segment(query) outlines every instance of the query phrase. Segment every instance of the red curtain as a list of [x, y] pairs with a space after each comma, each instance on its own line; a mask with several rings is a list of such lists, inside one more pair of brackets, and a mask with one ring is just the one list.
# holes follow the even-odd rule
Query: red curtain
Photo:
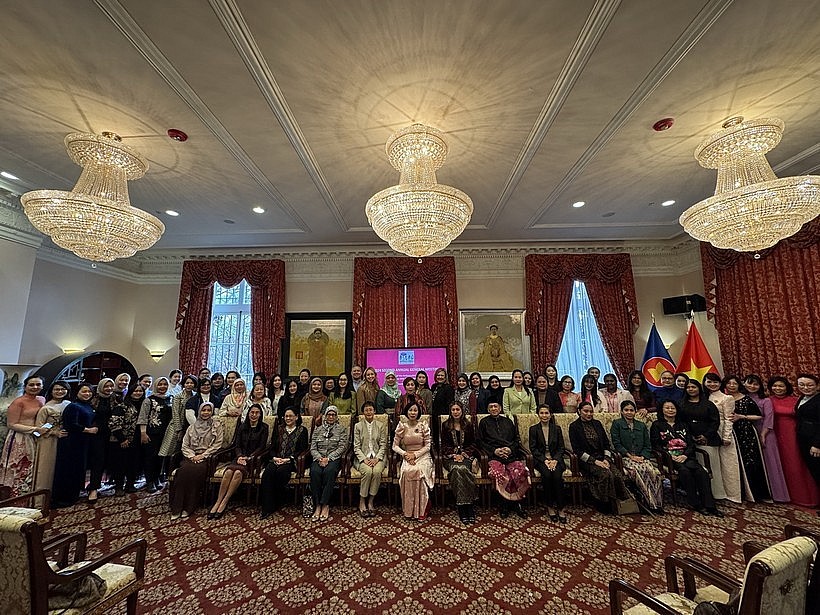
[[282, 260], [246, 260], [238, 261], [206, 260], [190, 261], [184, 261], [176, 325], [177, 338], [179, 342], [179, 367], [186, 373], [196, 374], [207, 362], [214, 282], [226, 287], [233, 287], [245, 279], [251, 287], [251, 351], [254, 370], [270, 374], [278, 372], [281, 344], [285, 330], [285, 266]]
[[525, 332], [530, 336], [533, 368], [540, 370], [547, 364], [556, 362], [566, 324], [574, 279], [585, 283], [605, 348], [621, 382], [625, 382], [635, 363], [633, 337], [639, 323], [631, 261], [629, 254], [535, 254], [525, 256], [526, 310]]
[[354, 265], [353, 311], [354, 350], [355, 362], [364, 366], [366, 348], [404, 347], [404, 303], [403, 286], [408, 285], [408, 342], [410, 346], [446, 346], [448, 353], [448, 372], [453, 375], [458, 367], [458, 309], [454, 259], [450, 257], [434, 257], [422, 259], [385, 257], [387, 258], [355, 258]]
[[758, 254], [758, 258], [753, 254], [715, 248], [709, 244], [701, 243], [704, 282], [707, 298], [707, 316], [714, 321], [717, 330], [724, 369], [727, 374], [745, 375], [751, 373], [763, 374], [764, 378], [782, 374], [793, 380], [800, 371], [817, 372], [820, 368], [820, 217], [802, 227], [797, 234]]

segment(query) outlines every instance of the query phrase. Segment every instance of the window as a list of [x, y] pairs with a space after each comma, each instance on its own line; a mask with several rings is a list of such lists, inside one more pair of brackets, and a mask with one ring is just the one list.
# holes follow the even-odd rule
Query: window
[[251, 323], [250, 312], [251, 288], [244, 279], [239, 285], [229, 288], [223, 287], [217, 283], [214, 284], [214, 291], [208, 355], [208, 366], [211, 371], [224, 373], [229, 370], [237, 370], [246, 379], [253, 374], [250, 343], [251, 337]]
[[579, 391], [581, 378], [585, 375], [589, 367], [596, 366], [601, 370], [601, 382], [605, 373], [615, 373], [614, 369], [604, 348], [602, 341], [585, 286], [583, 282], [576, 280], [573, 287], [573, 291], [565, 330], [556, 366], [559, 378], [568, 373], [575, 381], [576, 385], [575, 392]]

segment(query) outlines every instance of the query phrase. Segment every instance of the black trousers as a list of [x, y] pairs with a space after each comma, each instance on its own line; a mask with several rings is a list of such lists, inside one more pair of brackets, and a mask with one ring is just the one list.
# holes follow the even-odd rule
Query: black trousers
[[100, 489], [103, 474], [109, 467], [108, 455], [110, 434], [100, 434], [98, 433], [91, 438], [88, 450], [88, 466], [90, 470], [90, 478], [88, 486], [88, 490], [96, 490]]
[[162, 440], [163, 435], [159, 433], [153, 434], [149, 434], [150, 442], [141, 445], [142, 451], [142, 458], [146, 481], [147, 484], [157, 481], [159, 478], [164, 458], [159, 456], [159, 450]]
[[110, 469], [111, 477], [117, 489], [121, 489], [126, 486], [133, 486], [136, 480], [138, 471], [139, 449], [132, 442], [131, 446], [124, 448], [117, 442], [109, 443], [108, 457], [110, 464]]
[[548, 470], [544, 462], [534, 461], [534, 468], [540, 472], [546, 502], [548, 506], [553, 506], [560, 510], [564, 507], [564, 491], [563, 470], [559, 464], [553, 471]]
[[711, 489], [711, 480], [706, 470], [693, 458], [688, 458], [685, 462], [676, 465], [679, 481], [686, 492], [688, 504], [694, 508], [715, 508], [715, 501]]
[[264, 472], [261, 479], [260, 490], [261, 513], [270, 513], [274, 512], [285, 505], [286, 487], [291, 477], [291, 473], [295, 471], [296, 467], [292, 462], [280, 465], [270, 462], [265, 468]]

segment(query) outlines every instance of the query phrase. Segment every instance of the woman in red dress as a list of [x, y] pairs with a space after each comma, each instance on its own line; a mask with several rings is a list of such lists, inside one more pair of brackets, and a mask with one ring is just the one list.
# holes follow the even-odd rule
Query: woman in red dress
[[794, 395], [791, 383], [784, 376], [774, 376], [767, 382], [774, 413], [774, 422], [778, 448], [785, 477], [792, 503], [802, 506], [815, 507], [820, 503], [820, 493], [800, 453], [796, 432], [797, 426], [797, 420], [795, 410], [797, 399]]

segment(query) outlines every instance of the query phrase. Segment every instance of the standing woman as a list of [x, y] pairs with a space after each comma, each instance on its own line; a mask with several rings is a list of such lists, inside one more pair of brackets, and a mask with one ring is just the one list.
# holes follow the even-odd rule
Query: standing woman
[[116, 394], [123, 398], [127, 395], [127, 391], [130, 385], [131, 377], [128, 373], [121, 373], [114, 378], [115, 384], [115, 394]]
[[246, 407], [246, 402], [248, 397], [248, 393], [245, 381], [241, 378], [236, 378], [233, 382], [230, 390], [223, 399], [219, 412], [219, 417], [241, 417]]
[[562, 410], [561, 401], [558, 392], [549, 387], [547, 376], [540, 374], [535, 378], [535, 388], [533, 392], [536, 404], [536, 409], [542, 405], [546, 405], [550, 408], [554, 408], [558, 411]]
[[485, 409], [488, 409], [490, 403], [498, 403], [499, 407], [503, 407], [503, 398], [505, 389], [504, 389], [498, 375], [491, 375], [488, 381], [488, 386], [486, 390], [486, 402]]
[[328, 398], [332, 395], [336, 388], [336, 380], [332, 377], [327, 377], [324, 382], [324, 390], [323, 388], [324, 393]]
[[379, 490], [385, 465], [385, 459], [387, 455], [388, 434], [387, 424], [375, 420], [375, 408], [371, 402], [365, 402], [362, 411], [362, 417], [354, 426], [353, 448], [354, 456], [353, 461], [354, 467], [360, 474], [360, 493], [359, 514], [363, 517], [372, 517], [376, 515], [374, 504], [375, 498]]
[[258, 383], [253, 385], [251, 392], [246, 402], [246, 407], [243, 413], [243, 418], [246, 417], [251, 406], [256, 405], [260, 406], [263, 416], [273, 416], [273, 412], [271, 404], [271, 400], [267, 397], [267, 390], [264, 383]]
[[[168, 394], [173, 397], [177, 395], [182, 392], [182, 388], [181, 382], [184, 375], [182, 371], [178, 369], [173, 369], [169, 374], [169, 383], [170, 385]], [[201, 370], [200, 373], [201, 374], [205, 371], [209, 370]], [[210, 377], [207, 375], [203, 377]]]
[[170, 425], [172, 416], [172, 399], [167, 394], [170, 385], [168, 379], [160, 376], [154, 384], [153, 393], [144, 400], [137, 422], [139, 431], [146, 482], [146, 492], [153, 493], [164, 486], [161, 481], [162, 470], [165, 459], [160, 453], [161, 444], [164, 436]]
[[476, 519], [474, 505], [476, 498], [476, 481], [473, 469], [473, 460], [477, 457], [476, 440], [473, 422], [465, 418], [466, 412], [457, 401], [450, 405], [450, 416], [442, 427], [440, 446], [440, 452], [444, 469], [448, 471], [450, 485], [454, 495], [460, 520], [465, 524], [475, 523]]
[[795, 411], [797, 418], [797, 439], [800, 452], [803, 456], [810, 473], [814, 480], [816, 487], [820, 488], [820, 394], [818, 394], [818, 376], [802, 372], [797, 378], [798, 389], [801, 394], [795, 407]]
[[44, 381], [38, 376], [30, 376], [24, 379], [24, 390], [23, 395], [13, 400], [7, 409], [8, 432], [0, 459], [0, 485], [10, 488], [9, 498], [32, 492], [33, 474], [37, 444], [36, 440], [44, 432], [49, 430], [35, 421], [46, 400], [41, 396]]
[[280, 417], [279, 408], [279, 403], [285, 393], [283, 380], [281, 374], [275, 374], [270, 378], [267, 395], [271, 403], [271, 409], [274, 416]]
[[137, 422], [140, 411], [145, 398], [145, 393], [141, 384], [135, 382], [129, 389], [124, 398], [123, 403], [113, 406], [108, 425], [111, 436], [109, 444], [109, 455], [111, 474], [117, 495], [136, 492], [135, 484], [138, 473], [139, 449], [139, 436], [137, 432]]
[[225, 376], [220, 372], [216, 372], [212, 374], [211, 379], [212, 386], [211, 393], [214, 397], [215, 408], [219, 408], [221, 404], [223, 396], [225, 392]]
[[395, 414], [396, 405], [401, 393], [398, 387], [396, 375], [394, 371], [390, 370], [385, 373], [385, 379], [384, 386], [378, 392], [376, 398], [376, 414]]
[[466, 373], [460, 373], [457, 378], [456, 385], [454, 392], [454, 401], [458, 402], [464, 411], [468, 413], [470, 406], [470, 397], [472, 392], [469, 386], [468, 378]]
[[85, 485], [87, 462], [87, 453], [90, 439], [97, 431], [97, 427], [93, 425], [94, 411], [90, 403], [93, 393], [91, 385], [87, 383], [80, 383], [74, 401], [65, 408], [62, 417], [63, 421], [62, 428], [68, 435], [58, 440], [52, 492], [52, 503], [55, 508], [62, 508], [74, 505]]
[[[430, 409], [430, 413], [436, 417], [449, 414], [449, 408], [455, 399], [455, 392], [453, 387], [448, 381], [448, 376], [447, 371], [443, 368], [439, 368], [435, 370], [434, 379], [434, 383], [431, 388], [432, 400], [431, 405], [427, 407]], [[437, 422], [433, 420], [433, 429], [436, 429]]]
[[558, 372], [556, 366], [553, 364], [548, 364], [545, 368], [544, 374], [547, 379], [548, 387], [558, 393], [562, 391], [561, 383], [558, 377]]
[[199, 379], [197, 391], [193, 396], [189, 398], [185, 404], [185, 410], [186, 428], [195, 422], [198, 409], [204, 402], [210, 402], [217, 406], [217, 400], [212, 391], [212, 380], [206, 376]]
[[592, 403], [585, 401], [578, 406], [579, 418], [570, 424], [569, 433], [573, 451], [578, 457], [580, 467], [587, 479], [590, 492], [596, 502], [596, 506], [601, 514], [615, 513], [615, 500], [625, 500], [631, 498], [623, 475], [614, 463], [614, 456], [609, 447], [609, 441], [601, 422], [595, 419]]
[[523, 384], [531, 391], [534, 387], [534, 378], [533, 374], [529, 371], [525, 371], [523, 374]]
[[536, 410], [536, 404], [535, 397], [532, 392], [524, 383], [524, 374], [522, 370], [515, 368], [512, 372], [512, 381], [510, 386], [504, 391], [502, 408], [506, 416], [510, 416], [516, 414], [535, 414]]
[[169, 386], [168, 394], [171, 398], [172, 411], [171, 416], [171, 421], [163, 437], [159, 452], [160, 456], [167, 457], [172, 457], [180, 450], [181, 440], [188, 426], [185, 416], [185, 406], [194, 394], [194, 390], [198, 387], [198, 381], [196, 377], [192, 375], [187, 375], [182, 381], [182, 391], [175, 395], [171, 395]]
[[[401, 421], [395, 431], [392, 450], [401, 456], [403, 460], [399, 472], [399, 481], [404, 519], [425, 520], [430, 510], [429, 491], [434, 487], [434, 468], [430, 454], [432, 439], [430, 428], [425, 421], [420, 421], [420, 411], [418, 405], [414, 404], [405, 409], [406, 421]], [[438, 417], [430, 417], [437, 421]]]
[[371, 367], [367, 367], [364, 372], [363, 377], [363, 381], [356, 392], [356, 409], [355, 414], [359, 414], [365, 401], [371, 401], [375, 406], [379, 388], [376, 371]]
[[597, 377], [587, 374], [582, 377], [581, 384], [581, 394], [582, 400], [591, 404], [594, 412], [605, 412], [605, 402], [599, 395], [599, 391]]
[[743, 489], [746, 479], [743, 469], [738, 460], [738, 453], [734, 433], [732, 428], [734, 420], [734, 399], [720, 391], [721, 379], [717, 373], [711, 372], [705, 375], [702, 382], [704, 394], [715, 404], [719, 411], [721, 420], [719, 433], [723, 444], [719, 450], [721, 470], [725, 491], [729, 500], [738, 503], [742, 502]]
[[529, 428], [529, 442], [534, 461], [534, 468], [539, 471], [542, 479], [541, 483], [549, 517], [554, 522], [567, 523], [568, 519], [562, 512], [564, 505], [564, 487], [563, 474], [566, 468], [563, 456], [565, 445], [561, 427], [557, 424], [549, 406], [541, 403], [536, 410], [540, 421]]
[[483, 385], [481, 374], [477, 372], [470, 373], [470, 387], [469, 412], [474, 421], [477, 414], [482, 414], [486, 413], [486, 404], [487, 392]]
[[783, 376], [774, 376], [768, 380], [768, 388], [774, 413], [774, 430], [777, 441], [780, 457], [792, 503], [800, 506], [814, 507], [820, 504], [820, 489], [815, 485], [807, 466], [799, 451], [797, 436], [797, 419], [795, 411], [796, 398], [791, 383]]
[[234, 459], [223, 471], [217, 499], [208, 514], [208, 519], [218, 519], [222, 517], [230, 499], [242, 483], [250, 474], [255, 459], [259, 457], [267, 446], [269, 429], [267, 424], [262, 420], [263, 414], [263, 408], [258, 404], [254, 403], [249, 407], [246, 418], [237, 429], [234, 441]]
[[352, 378], [346, 373], [340, 373], [336, 381], [336, 385], [334, 391], [328, 396], [328, 404], [336, 406], [340, 415], [354, 415], [358, 413], [354, 407], [355, 403], [355, 391], [352, 384]]
[[304, 416], [311, 416], [314, 421], [318, 419], [326, 406], [327, 398], [324, 393], [322, 378], [315, 377], [310, 380], [308, 392], [302, 400], [301, 407], [301, 414]]
[[291, 474], [297, 471], [297, 458], [308, 449], [308, 431], [301, 423], [301, 416], [291, 407], [282, 410], [282, 420], [278, 421], [268, 451], [270, 459], [265, 468], [261, 478], [260, 488], [261, 508], [261, 519], [267, 518], [284, 505], [285, 499], [286, 487], [291, 478]]
[[336, 407], [331, 405], [326, 407], [324, 411], [322, 422], [314, 427], [311, 439], [310, 452], [313, 461], [310, 470], [310, 483], [315, 512], [312, 517], [312, 521], [327, 521], [330, 517], [330, 501], [343, 458], [348, 446], [348, 429], [338, 422], [338, 412]]
[[629, 400], [623, 400], [620, 406], [622, 417], [613, 421], [610, 431], [613, 447], [621, 456], [626, 475], [636, 484], [639, 490], [643, 495], [650, 510], [656, 514], [663, 514], [663, 481], [659, 471], [652, 462], [652, 449], [649, 430], [644, 422], [636, 419], [637, 408], [634, 402]]
[[746, 394], [746, 390], [736, 376], [727, 375], [722, 382], [723, 392], [734, 399], [734, 411], [732, 417], [733, 430], [744, 474], [746, 479], [745, 483], [749, 489], [752, 500], [757, 502], [766, 501], [771, 502], [771, 493], [764, 463], [758, 431], [754, 426], [763, 419], [762, 413], [756, 403]]
[[45, 405], [39, 410], [35, 421], [36, 425], [52, 424], [52, 428], [41, 431], [41, 435], [37, 443], [35, 459], [33, 490], [46, 489], [52, 489], [58, 443], [62, 427], [62, 415], [64, 410], [70, 403], [71, 391], [70, 386], [66, 381], [58, 380], [53, 383], [45, 398]]
[[576, 413], [578, 407], [582, 400], [580, 394], [574, 392], [575, 381], [570, 375], [564, 375], [561, 379], [561, 392], [559, 393], [559, 397], [564, 413]]
[[640, 370], [634, 370], [629, 375], [627, 379], [627, 392], [631, 394], [635, 402], [637, 410], [636, 416], [641, 420], [645, 419], [647, 413], [656, 411], [656, 402], [654, 394], [650, 389], [643, 374]]
[[170, 501], [171, 519], [173, 520], [193, 514], [199, 506], [202, 487], [208, 476], [209, 465], [208, 459], [220, 450], [223, 440], [223, 426], [221, 421], [214, 418], [214, 405], [207, 401], [199, 409], [196, 422], [187, 428], [181, 446], [183, 457], [181, 464], [176, 473]]
[[301, 396], [299, 390], [299, 384], [297, 379], [289, 379], [285, 386], [285, 392], [280, 400], [277, 411], [277, 416], [283, 419], [285, 411], [289, 408], [295, 409], [298, 415], [301, 404]]
[[123, 403], [118, 397], [114, 396], [115, 384], [112, 378], [102, 378], [98, 383], [95, 394], [90, 403], [95, 410], [94, 423], [98, 429], [91, 439], [88, 455], [90, 473], [87, 498], [89, 503], [97, 502], [98, 496], [98, 491], [101, 487], [103, 474], [111, 469], [110, 448], [110, 442], [112, 438], [109, 426], [109, 422], [113, 412], [120, 410], [119, 406]]
[[789, 502], [790, 498], [786, 478], [783, 471], [774, 428], [774, 409], [771, 401], [765, 394], [761, 377], [755, 374], [750, 374], [745, 378], [743, 383], [748, 395], [757, 405], [763, 418], [758, 421], [754, 421], [754, 426], [758, 430], [767, 474], [771, 490], [772, 499], [776, 502]]
[[425, 407], [421, 408], [422, 413], [430, 413], [432, 406], [432, 392], [430, 388], [428, 374], [423, 370], [418, 370], [415, 380], [417, 387], [416, 394], [423, 402]]
[[[678, 418], [687, 426], [689, 434], [696, 445], [706, 451], [709, 456], [712, 474], [711, 483], [711, 491], [715, 499], [727, 499], [728, 495], [725, 486], [720, 451], [724, 444], [720, 434], [720, 413], [717, 407], [704, 396], [702, 385], [696, 380], [690, 379], [685, 390], [685, 398]], [[736, 491], [733, 495], [738, 503], [740, 502], [740, 486], [738, 482]]]

